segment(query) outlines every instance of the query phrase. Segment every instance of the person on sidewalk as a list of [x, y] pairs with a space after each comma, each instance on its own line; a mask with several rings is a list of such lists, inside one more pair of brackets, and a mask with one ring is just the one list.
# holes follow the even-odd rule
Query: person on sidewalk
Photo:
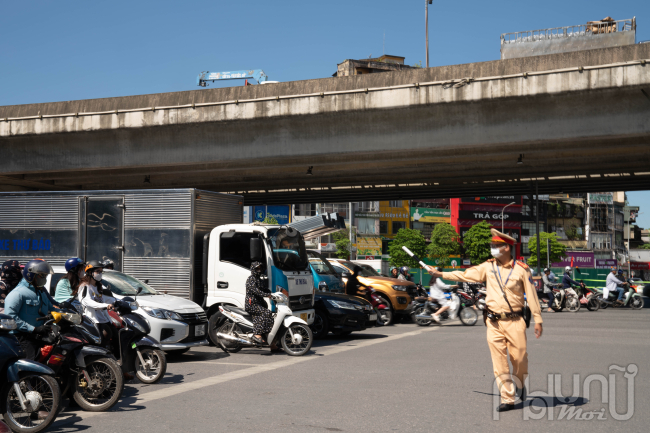
[[[535, 324], [535, 338], [540, 338], [543, 332], [541, 312], [539, 303], [529, 267], [524, 263], [513, 259], [514, 239], [492, 228], [491, 254], [494, 258], [468, 269], [464, 272], [440, 272], [431, 267], [426, 268], [433, 277], [454, 281], [475, 283], [485, 281], [487, 294], [484, 314], [487, 330], [487, 339], [491, 354], [494, 374], [500, 391], [501, 403], [496, 409], [500, 412], [514, 409], [517, 395], [525, 402], [525, 382], [528, 375], [528, 362], [526, 328], [525, 293]], [[513, 367], [512, 376], [508, 362], [508, 352]], [[513, 375], [518, 382], [513, 383]]]

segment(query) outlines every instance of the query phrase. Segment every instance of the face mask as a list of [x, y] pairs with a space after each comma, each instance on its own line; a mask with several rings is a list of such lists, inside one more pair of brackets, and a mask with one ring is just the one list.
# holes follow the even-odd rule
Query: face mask
[[491, 254], [494, 258], [498, 258], [502, 256], [503, 254], [500, 250], [500, 248], [491, 248]]
[[38, 275], [34, 277], [33, 284], [36, 287], [40, 287], [38, 288], [45, 286], [45, 285], [47, 281], [47, 277]]
[[93, 275], [93, 279], [95, 279], [95, 281], [101, 281], [102, 279], [102, 273], [94, 273]]
[[85, 273], [83, 269], [80, 269], [78, 272], [78, 276], [80, 279], [84, 277], [85, 275]]

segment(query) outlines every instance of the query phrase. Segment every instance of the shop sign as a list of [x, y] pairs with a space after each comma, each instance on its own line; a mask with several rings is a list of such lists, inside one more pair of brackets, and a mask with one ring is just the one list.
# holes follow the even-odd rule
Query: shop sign
[[290, 206], [281, 206], [255, 206], [253, 216], [255, 221], [262, 221], [268, 216], [275, 218], [280, 225], [289, 223]]
[[596, 269], [609, 269], [612, 267], [616, 267], [618, 264], [616, 259], [596, 259]]
[[411, 220], [415, 222], [438, 223], [449, 223], [451, 219], [451, 209], [445, 209], [419, 208], [415, 207], [416, 208], [411, 208]]
[[633, 270], [650, 270], [650, 266], [648, 262], [630, 262], [630, 269]]
[[483, 197], [467, 197], [461, 198], [461, 202], [466, 203], [482, 203], [505, 204], [509, 204], [513, 202], [516, 204], [522, 204], [522, 196], [485, 196]]
[[[459, 213], [459, 219], [476, 220], [483, 221], [481, 220], [492, 221], [496, 220], [501, 221], [501, 212], [477, 211], [470, 211], [460, 210]], [[521, 221], [522, 213], [503, 213], [503, 221]]]
[[[552, 267], [561, 267], [570, 266], [584, 268], [595, 268], [595, 260], [593, 252], [567, 252], [566, 255], [561, 262], [552, 263]], [[573, 258], [573, 264], [571, 263]]]
[[378, 212], [366, 212], [354, 211], [354, 217], [357, 218], [380, 218], [380, 213]]

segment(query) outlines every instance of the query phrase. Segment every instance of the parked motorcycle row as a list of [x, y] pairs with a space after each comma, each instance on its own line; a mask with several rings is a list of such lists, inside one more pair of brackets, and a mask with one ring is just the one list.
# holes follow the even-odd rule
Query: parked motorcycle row
[[621, 302], [616, 302], [618, 297], [617, 292], [608, 292], [606, 300], [604, 297], [605, 290], [600, 288], [590, 288], [586, 286], [584, 282], [580, 280], [580, 285], [573, 286], [571, 290], [562, 288], [562, 284], [557, 284], [552, 293], [553, 296], [550, 305], [546, 305], [540, 300], [542, 308], [548, 307], [557, 312], [565, 310], [572, 312], [577, 312], [584, 306], [590, 311], [594, 311], [611, 307], [616, 308], [629, 307], [636, 310], [642, 309], [644, 305], [644, 301], [636, 285], [633, 285], [628, 282]]

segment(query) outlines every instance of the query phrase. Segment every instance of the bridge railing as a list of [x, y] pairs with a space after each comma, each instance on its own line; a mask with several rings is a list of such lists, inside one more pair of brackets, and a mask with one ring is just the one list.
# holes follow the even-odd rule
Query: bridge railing
[[568, 38], [572, 37], [594, 35], [618, 32], [634, 31], [636, 27], [636, 20], [633, 18], [621, 20], [591, 22], [586, 24], [544, 29], [537, 30], [506, 33], [501, 35], [501, 43], [505, 44], [546, 40]]

